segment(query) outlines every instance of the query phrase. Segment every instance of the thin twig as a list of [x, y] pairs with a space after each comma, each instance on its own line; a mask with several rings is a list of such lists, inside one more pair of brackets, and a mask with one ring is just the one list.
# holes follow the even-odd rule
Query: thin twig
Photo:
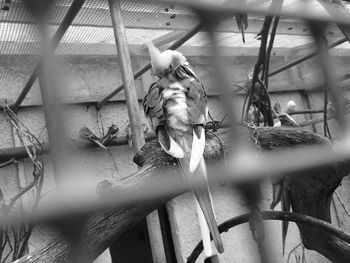
[[294, 251], [295, 254], [295, 251], [298, 247], [302, 245], [302, 242], [301, 242], [293, 248], [289, 253], [287, 259], [287, 263], [289, 263], [290, 259], [291, 256]]
[[5, 162], [1, 163], [0, 164], [0, 168], [2, 168], [11, 164], [13, 164], [17, 162], [15, 158], [14, 157], [9, 160]]
[[[21, 122], [13, 111], [12, 111], [7, 104], [3, 109], [9, 122], [14, 129], [22, 145], [25, 149], [29, 158], [30, 158], [33, 164], [33, 181], [27, 185], [11, 198], [8, 205], [3, 204], [4, 215], [7, 216], [13, 209], [17, 200], [18, 200], [29, 191], [36, 186], [36, 193], [33, 208], [33, 213], [37, 207], [40, 198], [43, 182], [44, 167], [43, 162], [43, 158], [41, 155], [44, 151], [44, 147], [37, 137], [33, 135], [25, 125]], [[8, 244], [10, 248], [10, 253], [7, 254], [3, 262], [12, 254], [12, 259], [13, 261], [23, 256], [28, 245], [28, 241], [30, 237], [34, 224], [30, 223], [27, 228], [24, 221], [17, 229], [13, 226], [11, 227], [13, 238], [13, 245], [9, 237], [2, 245], [1, 251], [5, 248], [6, 244]], [[8, 238], [8, 233], [6, 233], [6, 234]]]
[[342, 199], [336, 189], [335, 192], [336, 197], [337, 195], [338, 200], [348, 216], [350, 217], [350, 212], [345, 205]]

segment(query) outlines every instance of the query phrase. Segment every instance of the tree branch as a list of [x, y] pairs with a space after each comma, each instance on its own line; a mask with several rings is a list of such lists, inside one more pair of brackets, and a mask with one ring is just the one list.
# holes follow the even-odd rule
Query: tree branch
[[[82, 241], [86, 250], [87, 262], [96, 259], [100, 254], [117, 240], [123, 233], [127, 231], [149, 213], [175, 196], [168, 195], [161, 199], [153, 200], [144, 200], [140, 203], [99, 212], [91, 216], [84, 225]], [[330, 200], [333, 192], [340, 183], [342, 179], [349, 171], [349, 165], [335, 164], [324, 167], [319, 167], [305, 171], [299, 171], [297, 175], [291, 177], [293, 211], [312, 216], [330, 223]], [[164, 167], [173, 167], [174, 159], [163, 152], [157, 141], [150, 141], [135, 155], [134, 162], [143, 167], [141, 171], [128, 177], [116, 191], [125, 191], [132, 189], [145, 189], [153, 187], [159, 187], [164, 181], [173, 178], [175, 174], [164, 172]], [[300, 128], [257, 128], [259, 145], [263, 151], [272, 151], [290, 147], [321, 144], [327, 143], [324, 138]], [[335, 259], [335, 262], [350, 262], [342, 260], [341, 256], [349, 259], [350, 249], [349, 245], [328, 232], [321, 232], [318, 228], [307, 226], [302, 223], [298, 223], [305, 247], [316, 250], [329, 258]], [[17, 263], [26, 263], [33, 262], [38, 263], [67, 262], [72, 251], [71, 243], [64, 237], [50, 244], [46, 247], [20, 259]], [[219, 130], [216, 137], [207, 135], [205, 157], [208, 162], [222, 159], [224, 152], [229, 152], [232, 144], [231, 131]], [[250, 138], [251, 130], [247, 127], [242, 127], [241, 132]]]

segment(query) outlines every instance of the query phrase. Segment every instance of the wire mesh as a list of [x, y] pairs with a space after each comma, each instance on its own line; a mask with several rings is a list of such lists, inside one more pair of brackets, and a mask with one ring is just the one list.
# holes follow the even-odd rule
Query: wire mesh
[[[108, 6], [102, 2], [88, 1], [83, 5], [83, 11], [77, 16], [64, 36], [56, 50], [56, 55], [67, 56], [105, 55], [118, 57], [115, 49], [113, 33], [110, 23]], [[9, 89], [24, 83], [22, 76], [29, 72], [21, 72], [26, 68], [30, 69], [36, 64], [32, 60], [37, 59], [39, 39], [35, 37], [35, 26], [26, 24], [30, 18], [19, 9], [19, 13], [13, 12], [3, 17], [0, 25], [4, 34], [0, 36], [7, 43], [4, 49], [5, 55], [22, 54], [28, 55], [31, 60], [17, 62], [23, 67], [13, 69], [9, 66], [5, 68], [13, 71], [4, 73], [2, 77], [6, 83], [4, 94], [0, 95], [9, 100], [16, 95], [17, 90], [9, 92]], [[152, 19], [155, 13], [160, 14], [157, 18], [164, 27], [169, 21], [169, 8], [173, 10], [172, 14], [186, 15], [190, 13], [164, 4], [132, 3], [124, 1], [122, 6], [126, 21], [135, 19], [133, 12], [142, 12], [145, 19]], [[281, 157], [279, 152], [278, 156], [273, 156], [271, 161], [260, 163], [258, 167], [242, 162], [243, 167], [255, 167], [244, 171], [246, 176], [261, 173], [273, 173], [296, 169], [300, 169], [302, 165], [310, 168], [310, 160], [303, 155], [296, 153], [293, 159], [298, 159], [296, 168], [291, 165], [284, 165], [281, 160], [293, 155], [288, 154]], [[130, 45], [141, 46], [142, 42], [142, 36], [153, 40], [166, 35], [172, 31], [161, 29], [139, 28], [137, 25], [136, 28], [130, 27], [126, 33]], [[52, 10], [54, 14], [50, 19], [49, 36], [52, 37], [62, 19], [71, 1], [60, 1], [57, 8]], [[276, 38], [275, 43], [276, 47], [281, 46], [295, 47], [304, 44], [312, 43], [308, 36], [300, 36], [290, 41], [287, 36], [283, 39]], [[66, 72], [61, 73], [69, 79], [70, 73], [75, 72], [74, 76], [84, 75], [84, 69], [80, 68], [70, 60], [64, 59]], [[348, 152], [342, 152], [329, 160], [327, 153], [314, 161], [313, 165], [317, 165], [348, 159]], [[239, 40], [238, 35], [233, 33], [218, 33], [218, 45], [226, 46]], [[186, 42], [185, 45], [194, 46], [211, 46], [212, 42], [208, 41], [205, 33], [200, 33], [194, 38]], [[31, 100], [25, 103], [41, 103], [34, 100], [39, 97], [37, 81], [26, 99]], [[131, 193], [118, 200], [121, 204], [134, 201], [133, 198], [140, 198], [140, 194]], [[254, 47], [253, 34], [247, 34], [247, 46]], [[270, 169], [266, 164], [275, 162], [280, 157], [281, 161], [277, 161], [277, 170]], [[237, 169], [237, 166], [231, 166], [226, 173], [227, 177], [232, 176], [232, 168]], [[287, 0], [286, 8], [291, 12], [293, 3]], [[102, 46], [106, 46], [105, 50], [98, 53], [93, 50]], [[104, 94], [111, 91], [110, 87], [102, 91]], [[88, 82], [82, 77], [83, 87]], [[90, 90], [86, 95], [97, 94]], [[141, 194], [149, 195], [149, 189], [143, 189], [148, 190]], [[6, 20], [12, 19], [18, 21], [10, 23]], [[338, 18], [338, 21], [349, 22], [342, 18]], [[14, 7], [21, 2], [13, 1]], [[180, 185], [179, 189], [183, 191], [184, 185]], [[110, 60], [106, 59], [104, 63], [109, 64]], [[101, 89], [97, 86], [90, 89]], [[153, 198], [156, 192], [151, 192]], [[19, 76], [19, 80], [12, 79]], [[69, 96], [75, 95], [69, 92]], [[233, 13], [236, 10], [229, 10]], [[77, 92], [81, 93], [78, 87]], [[252, 156], [247, 156], [252, 160]], [[17, 46], [18, 42], [22, 44]], [[208, 12], [213, 10], [205, 10]], [[160, 189], [163, 191], [168, 189]]]
[[[1, 87], [0, 98], [15, 101], [29, 77], [30, 71], [38, 60], [39, 48], [39, 37], [33, 19], [21, 0], [15, 0], [8, 4], [9, 10], [0, 10], [1, 19], [0, 48], [1, 55], [6, 57], [12, 55], [21, 55], [24, 61], [16, 61], [11, 67], [7, 67], [1, 70]], [[175, 30], [181, 32], [198, 23], [199, 19], [195, 16], [191, 10], [175, 4], [165, 3], [160, 4], [156, 2], [146, 3], [127, 1], [121, 1], [123, 16], [127, 29], [126, 33], [131, 50], [139, 53], [142, 49], [143, 41], [142, 37], [153, 40], [167, 35]], [[88, 0], [84, 4], [56, 49], [55, 54], [61, 56], [117, 56], [117, 52], [115, 47], [110, 16], [107, 4], [103, 1], [96, 1]], [[246, 33], [246, 42], [243, 46], [240, 33], [220, 32], [216, 36], [221, 47], [245, 47], [258, 48], [254, 33]], [[72, 2], [73, 1], [57, 1], [50, 11], [48, 17], [49, 31], [50, 37], [54, 34]], [[277, 34], [274, 48], [292, 48], [312, 42], [311, 36], [303, 35], [298, 36]], [[184, 44], [184, 46], [197, 47], [206, 47], [210, 44], [205, 33], [199, 33]], [[36, 81], [32, 90], [24, 101], [24, 105], [36, 105], [41, 103], [39, 89]], [[96, 91], [86, 94], [92, 98], [102, 94], [102, 92], [109, 93], [113, 88], [96, 87]], [[284, 7], [289, 10], [295, 9], [295, 1], [286, 1]], [[233, 18], [225, 28], [237, 30], [235, 22]], [[76, 72], [82, 72], [78, 67], [70, 63], [70, 68], [74, 67]], [[315, 10], [322, 10], [318, 4], [311, 7]], [[74, 78], [67, 69], [67, 79]], [[82, 73], [78, 76], [83, 80], [86, 76]], [[266, 0], [261, 6], [269, 4]], [[69, 97], [76, 97], [76, 93]]]

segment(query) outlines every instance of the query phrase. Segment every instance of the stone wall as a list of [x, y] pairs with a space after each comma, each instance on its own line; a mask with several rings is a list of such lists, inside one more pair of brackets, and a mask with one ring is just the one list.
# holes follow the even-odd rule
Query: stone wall
[[[60, 80], [59, 84], [62, 97], [66, 102], [75, 103], [64, 107], [65, 125], [68, 137], [78, 141], [80, 128], [86, 126], [98, 135], [104, 134], [113, 122], [120, 128], [120, 136], [124, 136], [129, 122], [123, 92], [116, 96], [98, 113], [93, 106], [88, 106], [88, 101], [95, 101], [111, 91], [122, 82], [118, 67], [117, 59], [112, 57], [59, 57], [57, 76]], [[81, 150], [73, 162], [74, 174], [70, 179], [77, 182], [94, 192], [97, 182], [106, 179], [116, 181], [137, 170], [132, 161], [132, 151], [128, 145], [110, 148], [110, 152], [98, 148]], [[280, 102], [284, 107], [291, 98], [296, 101], [298, 110], [307, 109], [308, 99], [312, 109], [321, 109], [323, 105], [322, 93], [318, 91], [309, 93], [294, 91], [281, 92], [293, 86], [301, 87], [322, 80], [322, 75], [314, 59], [293, 69], [272, 77], [270, 81], [274, 91], [271, 95], [272, 102]], [[197, 225], [193, 199], [190, 194], [184, 194], [169, 202], [167, 207], [169, 215], [177, 259], [179, 263], [185, 262], [186, 258], [200, 238], [200, 233]], [[15, 100], [28, 77], [36, 58], [23, 56], [1, 57], [0, 72], [10, 78], [0, 83], [0, 99]], [[226, 251], [221, 257], [222, 262], [257, 262], [256, 247], [247, 225], [242, 225], [222, 235]], [[24, 102], [25, 107], [20, 110], [18, 116], [40, 140], [47, 141], [43, 111], [39, 105], [41, 101], [37, 82]], [[245, 211], [242, 201], [235, 191], [228, 185], [213, 185], [213, 198], [219, 223], [224, 221]], [[212, 80], [214, 71], [210, 66], [210, 57], [188, 57], [189, 61], [206, 88], [209, 96], [209, 109], [214, 119], [221, 120], [224, 112]], [[0, 186], [7, 200], [22, 186], [31, 179], [32, 165], [28, 160], [0, 169]], [[226, 60], [230, 81], [234, 83], [245, 79], [252, 70], [257, 57], [231, 57]], [[19, 142], [5, 118], [4, 114], [0, 113], [0, 148], [20, 146]], [[39, 228], [34, 231], [30, 244], [30, 250], [37, 249], [45, 245], [53, 236], [46, 228]], [[281, 237], [281, 224], [277, 222], [268, 222], [275, 247], [274, 252], [281, 258], [281, 262], [286, 262], [287, 256], [282, 261]], [[44, 163], [46, 168], [44, 190], [44, 195], [54, 190], [54, 181], [49, 155]], [[139, 98], [143, 97], [154, 77], [148, 72], [135, 82]], [[300, 242], [299, 234], [295, 225], [291, 224], [288, 234], [286, 254]], [[349, 228], [349, 218], [335, 197], [336, 208], [341, 227]], [[346, 190], [350, 180], [346, 180], [338, 191], [346, 205], [350, 205], [350, 196]], [[134, 70], [148, 62], [147, 57], [133, 57], [132, 61]], [[315, 253], [307, 251], [307, 262], [328, 262]], [[335, 62], [340, 65], [341, 72], [346, 72], [349, 58], [338, 57]], [[263, 202], [266, 208], [271, 201], [271, 187], [267, 184]], [[238, 116], [240, 116], [244, 97], [238, 96], [234, 105]], [[285, 62], [285, 57], [272, 57], [272, 70]], [[301, 123], [311, 116], [298, 115], [295, 119]], [[109, 262], [107, 253], [96, 262]], [[323, 133], [322, 125], [316, 125], [317, 132]], [[147, 121], [142, 113], [142, 120], [147, 125]], [[316, 114], [314, 118], [321, 118], [322, 114]], [[14, 76], [11, 72], [17, 72]]]

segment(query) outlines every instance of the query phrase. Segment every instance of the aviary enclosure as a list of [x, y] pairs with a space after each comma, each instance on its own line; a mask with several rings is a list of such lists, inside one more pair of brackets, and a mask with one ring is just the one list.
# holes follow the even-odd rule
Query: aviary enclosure
[[349, 192], [350, 150], [349, 119], [350, 11], [348, 1], [336, 0], [255, 0], [197, 1], [139, 0], [1, 0], [0, 21], [0, 262], [167, 262], [350, 262], [350, 196]]

